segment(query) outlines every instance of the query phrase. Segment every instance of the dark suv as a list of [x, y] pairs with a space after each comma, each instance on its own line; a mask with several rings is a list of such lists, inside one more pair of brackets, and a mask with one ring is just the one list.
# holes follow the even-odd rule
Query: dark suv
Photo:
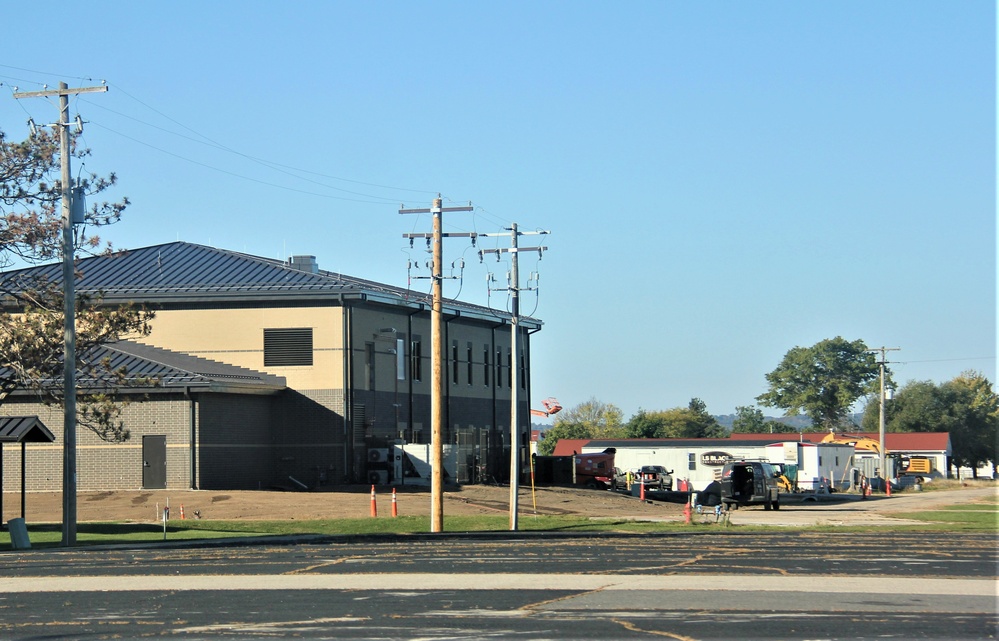
[[751, 505], [763, 505], [765, 510], [779, 509], [779, 491], [777, 478], [778, 472], [770, 463], [761, 461], [730, 461], [723, 466], [721, 482], [721, 499], [727, 508]]

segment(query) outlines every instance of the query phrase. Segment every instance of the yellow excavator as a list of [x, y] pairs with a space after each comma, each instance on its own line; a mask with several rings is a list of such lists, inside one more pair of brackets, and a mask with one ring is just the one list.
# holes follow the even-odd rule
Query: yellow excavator
[[[922, 483], [933, 474], [933, 459], [926, 457], [913, 457], [890, 453], [886, 447], [885, 456], [894, 460], [897, 475], [913, 477], [916, 483]], [[829, 433], [822, 439], [821, 443], [836, 443], [853, 445], [855, 450], [871, 452], [879, 456], [881, 455], [880, 441], [862, 435], [842, 433]]]
[[879, 441], [861, 435], [842, 433], [829, 433], [822, 439], [821, 443], [829, 443], [846, 444], [854, 446], [855, 450], [860, 450], [873, 452], [880, 455], [881, 450]]

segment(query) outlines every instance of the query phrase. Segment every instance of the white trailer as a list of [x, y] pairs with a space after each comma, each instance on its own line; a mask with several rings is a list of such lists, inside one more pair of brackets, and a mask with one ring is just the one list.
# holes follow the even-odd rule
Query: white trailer
[[722, 468], [726, 461], [748, 459], [765, 460], [767, 443], [759, 441], [743, 441], [732, 439], [636, 439], [591, 441], [582, 447], [582, 453], [597, 453], [613, 446], [616, 450], [615, 466], [623, 471], [636, 470], [646, 465], [661, 465], [672, 472], [674, 490], [679, 489], [681, 480], [687, 480], [694, 491], [701, 491], [712, 481], [720, 479]]
[[756, 440], [744, 440], [733, 437], [724, 439], [631, 439], [591, 441], [581, 448], [581, 453], [599, 453], [610, 447], [616, 448], [615, 466], [623, 471], [636, 470], [645, 465], [661, 465], [672, 472], [674, 489], [681, 487], [680, 480], [688, 480], [694, 492], [702, 490], [711, 482], [719, 479], [724, 463], [731, 460], [761, 460], [773, 463], [790, 463], [799, 465], [798, 487], [806, 492], [831, 487], [839, 491], [849, 489], [854, 481], [854, 448], [849, 445], [829, 443], [813, 443], [794, 441], [771, 442]]
[[856, 481], [854, 455], [854, 446], [846, 444], [824, 443], [814, 443], [789, 441], [787, 442], [770, 444], [765, 447], [767, 460], [772, 463], [791, 464], [798, 466], [797, 487], [803, 491], [823, 491], [828, 488], [843, 491], [851, 489]]

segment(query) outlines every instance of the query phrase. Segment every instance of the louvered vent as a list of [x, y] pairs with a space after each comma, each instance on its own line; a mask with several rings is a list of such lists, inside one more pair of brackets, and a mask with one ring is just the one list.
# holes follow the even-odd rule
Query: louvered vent
[[281, 328], [279, 329], [264, 329], [264, 367], [295, 366], [313, 366], [313, 328]]

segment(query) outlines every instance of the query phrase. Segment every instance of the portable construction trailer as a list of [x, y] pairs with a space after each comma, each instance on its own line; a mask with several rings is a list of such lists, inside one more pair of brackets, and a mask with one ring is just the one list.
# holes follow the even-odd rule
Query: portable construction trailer
[[722, 468], [728, 460], [765, 459], [767, 443], [759, 441], [742, 441], [731, 438], [719, 439], [646, 439], [592, 440], [581, 446], [581, 453], [598, 453], [610, 447], [616, 448], [615, 466], [623, 471], [637, 470], [646, 465], [661, 465], [671, 472], [677, 488], [681, 479], [689, 482], [693, 491], [701, 491], [712, 481], [720, 480]]
[[765, 458], [770, 462], [797, 466], [797, 487], [804, 492], [832, 489], [845, 492], [858, 483], [858, 478], [854, 458], [854, 446], [846, 444], [799, 442], [795, 440], [765, 445]]
[[722, 468], [728, 460], [758, 460], [799, 465], [798, 488], [804, 491], [812, 491], [828, 488], [839, 490], [849, 489], [859, 474], [854, 472], [854, 448], [849, 445], [792, 441], [776, 442], [733, 437], [720, 439], [642, 439], [592, 440], [579, 445], [580, 453], [598, 453], [610, 447], [616, 448], [615, 466], [624, 471], [638, 469], [645, 465], [661, 465], [672, 472], [675, 487], [682, 478], [688, 481], [694, 491], [701, 491], [711, 482], [720, 479]]

